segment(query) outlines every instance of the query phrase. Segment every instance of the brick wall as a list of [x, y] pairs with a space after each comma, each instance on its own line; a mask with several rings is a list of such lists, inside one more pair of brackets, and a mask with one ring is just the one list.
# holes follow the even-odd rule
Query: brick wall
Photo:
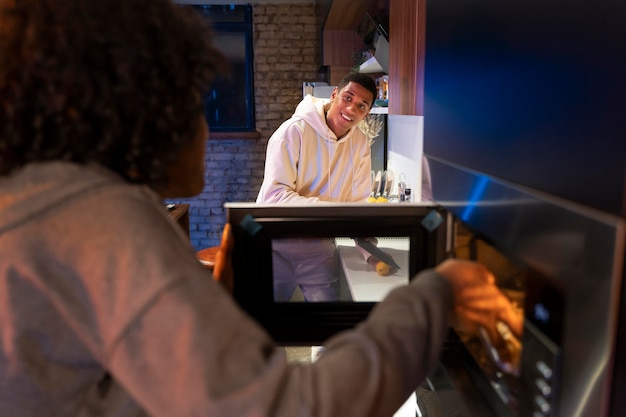
[[254, 59], [254, 77], [256, 126], [261, 138], [252, 140], [248, 139], [219, 140], [211, 139], [207, 142], [206, 163], [206, 184], [202, 193], [191, 199], [170, 201], [176, 203], [190, 203], [190, 235], [193, 246], [198, 250], [206, 247], [218, 245], [226, 218], [223, 204], [227, 202], [247, 202], [255, 200], [262, 181], [267, 140], [280, 123], [289, 117], [302, 97], [302, 81], [317, 80], [317, 71], [319, 67], [320, 29], [316, 28], [315, 1], [311, 0], [311, 4], [254, 4], [253, 11], [254, 37], [253, 41]]

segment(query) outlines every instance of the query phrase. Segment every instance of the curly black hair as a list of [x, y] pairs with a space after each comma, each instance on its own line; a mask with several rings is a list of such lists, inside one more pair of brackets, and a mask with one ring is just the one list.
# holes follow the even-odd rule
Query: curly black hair
[[118, 173], [131, 182], [151, 184], [167, 182], [166, 166], [180, 148], [192, 139], [202, 108], [202, 98], [216, 74], [227, 70], [223, 55], [212, 46], [210, 27], [190, 8], [174, 4], [169, 0], [0, 0], [0, 175], [6, 175], [30, 162], [60, 160], [81, 163], [98, 163]]
[[351, 82], [358, 84], [365, 88], [372, 93], [373, 98], [370, 107], [372, 107], [377, 96], [377, 89], [375, 81], [367, 74], [355, 72], [350, 72], [344, 76], [337, 86], [337, 90], [340, 91], [347, 85]]

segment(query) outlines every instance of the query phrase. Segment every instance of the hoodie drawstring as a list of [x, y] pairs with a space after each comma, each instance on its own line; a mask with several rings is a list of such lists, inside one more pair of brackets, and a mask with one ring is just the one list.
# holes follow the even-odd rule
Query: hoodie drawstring
[[331, 166], [330, 168], [331, 163], [330, 136], [330, 130], [328, 127], [328, 136], [329, 140], [327, 141], [328, 161], [328, 183], [329, 201], [332, 201], [332, 191], [331, 170]]
[[[355, 185], [356, 177], [353, 156], [353, 138], [351, 134], [347, 139], [350, 145], [350, 154], [351, 176], [351, 192], [350, 201], [353, 201], [356, 194], [355, 191]], [[327, 141], [328, 165], [328, 196], [330, 201], [333, 201], [332, 191], [331, 170], [331, 153], [330, 146], [331, 148], [330, 140]], [[327, 126], [328, 139], [331, 139], [330, 129]]]
[[354, 190], [356, 180], [355, 175], [355, 171], [353, 157], [353, 149], [352, 134], [349, 139], [350, 145], [350, 159], [352, 175], [351, 194], [351, 201], [355, 200], [354, 199], [355, 193], [355, 188]]

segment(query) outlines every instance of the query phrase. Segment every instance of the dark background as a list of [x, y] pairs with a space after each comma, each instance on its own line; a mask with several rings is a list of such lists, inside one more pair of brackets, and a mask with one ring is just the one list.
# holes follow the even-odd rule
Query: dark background
[[580, 1], [509, 0], [505, 1], [477, 0], [466, 2], [455, 0], [436, 0], [427, 3], [424, 123], [425, 153], [485, 173], [614, 214], [626, 218], [626, 2], [621, 0]]

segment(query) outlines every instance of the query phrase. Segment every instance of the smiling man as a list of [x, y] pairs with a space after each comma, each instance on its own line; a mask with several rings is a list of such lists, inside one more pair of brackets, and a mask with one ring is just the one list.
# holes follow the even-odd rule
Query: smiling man
[[302, 203], [323, 201], [330, 202], [357, 202], [366, 200], [371, 190], [371, 156], [368, 138], [358, 129], [357, 124], [368, 115], [376, 95], [376, 84], [368, 74], [350, 73], [337, 86], [329, 99], [318, 99], [308, 95], [298, 105], [292, 117], [283, 123], [268, 140], [264, 179], [256, 202], [266, 203]]
[[[376, 96], [376, 84], [367, 74], [349, 73], [339, 84], [328, 99], [319, 99], [307, 95], [297, 107], [292, 117], [283, 123], [268, 141], [264, 180], [257, 198], [258, 203], [365, 202], [371, 190], [371, 158], [369, 140], [356, 125], [368, 115]], [[315, 239], [290, 239], [286, 241], [274, 240], [273, 245], [274, 301], [290, 301], [297, 286], [302, 291], [305, 301], [336, 301], [339, 297], [336, 248], [333, 242]]]

